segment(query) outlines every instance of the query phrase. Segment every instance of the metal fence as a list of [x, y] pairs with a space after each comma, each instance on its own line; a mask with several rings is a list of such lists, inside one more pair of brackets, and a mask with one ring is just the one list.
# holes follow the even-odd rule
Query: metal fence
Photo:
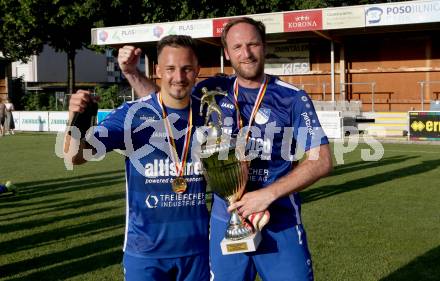
[[374, 101], [376, 82], [374, 81], [370, 81], [372, 82], [350, 82], [340, 83], [340, 100], [344, 101], [345, 99], [346, 101], [346, 86], [355, 85], [368, 85], [370, 86], [371, 98], [371, 111], [374, 112]]
[[421, 107], [422, 111], [424, 111], [424, 107], [425, 99], [424, 100], [425, 85], [436, 84], [440, 84], [440, 81], [419, 81], [418, 83], [420, 87], [420, 91]]

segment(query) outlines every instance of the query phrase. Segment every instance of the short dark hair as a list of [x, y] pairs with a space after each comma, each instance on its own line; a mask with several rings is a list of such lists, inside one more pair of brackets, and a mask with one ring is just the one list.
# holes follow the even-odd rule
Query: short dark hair
[[222, 44], [225, 49], [227, 47], [226, 38], [229, 31], [232, 27], [240, 23], [246, 23], [252, 25], [256, 30], [259, 34], [261, 38], [263, 44], [266, 44], [266, 37], [265, 26], [261, 21], [257, 21], [249, 17], [240, 17], [242, 18], [237, 18], [232, 20], [227, 23], [222, 32], [221, 39]]
[[163, 48], [167, 46], [176, 48], [179, 47], [188, 48], [192, 50], [198, 61], [198, 48], [196, 42], [192, 37], [185, 35], [169, 35], [164, 37], [157, 43], [157, 56], [158, 58], [161, 52], [162, 52]]

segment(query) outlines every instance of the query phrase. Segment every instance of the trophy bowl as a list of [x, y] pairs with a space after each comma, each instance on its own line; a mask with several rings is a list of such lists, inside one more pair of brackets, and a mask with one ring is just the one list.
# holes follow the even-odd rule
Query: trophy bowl
[[[203, 145], [201, 151], [201, 158], [205, 172], [205, 177], [211, 190], [216, 193], [226, 201], [228, 206], [233, 203], [239, 200], [244, 193], [248, 177], [249, 165], [248, 161], [239, 161], [240, 156], [236, 149], [236, 138], [232, 138], [231, 143], [217, 143], [209, 145]], [[225, 235], [225, 239], [238, 240], [251, 236], [254, 232], [252, 225], [248, 223], [234, 210], [231, 215]], [[218, 155], [227, 155], [226, 159], [220, 160]]]

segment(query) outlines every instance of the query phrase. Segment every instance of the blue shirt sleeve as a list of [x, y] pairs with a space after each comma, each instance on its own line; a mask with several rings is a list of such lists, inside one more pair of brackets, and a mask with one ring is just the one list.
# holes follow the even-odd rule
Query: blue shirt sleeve
[[99, 123], [95, 129], [94, 133], [94, 137], [104, 145], [107, 152], [111, 151], [115, 149], [125, 149], [124, 138], [124, 122], [127, 115], [128, 105], [124, 104], [110, 113]]

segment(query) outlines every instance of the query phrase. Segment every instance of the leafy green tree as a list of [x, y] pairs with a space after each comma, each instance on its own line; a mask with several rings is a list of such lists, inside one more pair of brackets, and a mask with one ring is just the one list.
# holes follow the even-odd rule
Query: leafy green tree
[[42, 50], [44, 43], [44, 35], [42, 31], [39, 27], [40, 23], [40, 18], [34, 16], [33, 13], [38, 13], [39, 11], [32, 1], [24, 1], [21, 3], [17, 1], [0, 0], [0, 50], [3, 54], [6, 57], [13, 60], [21, 60], [26, 61], [31, 54], [38, 54]]
[[119, 93], [119, 89], [118, 85], [113, 85], [107, 88], [99, 87], [99, 86], [95, 88], [95, 92], [99, 97], [100, 98], [99, 103], [99, 107], [105, 109], [113, 109], [117, 107], [122, 104], [123, 100], [124, 99], [120, 97]]
[[56, 111], [63, 110], [62, 106], [58, 103], [57, 104], [56, 98], [54, 93], [38, 93], [32, 92], [34, 93], [29, 93], [21, 97], [21, 99], [20, 104], [24, 105], [24, 109], [27, 111]]
[[69, 92], [73, 92], [74, 88], [75, 75], [75, 58], [77, 50], [87, 47], [90, 42], [90, 29], [102, 23], [106, 9], [105, 2], [96, 0], [79, 0], [75, 1], [59, 0], [0, 0], [1, 19], [0, 48], [3, 52], [5, 56], [14, 60], [21, 60], [25, 61], [31, 55], [40, 53], [44, 44], [48, 44], [56, 50], [67, 53], [68, 69], [68, 75], [67, 79]]

